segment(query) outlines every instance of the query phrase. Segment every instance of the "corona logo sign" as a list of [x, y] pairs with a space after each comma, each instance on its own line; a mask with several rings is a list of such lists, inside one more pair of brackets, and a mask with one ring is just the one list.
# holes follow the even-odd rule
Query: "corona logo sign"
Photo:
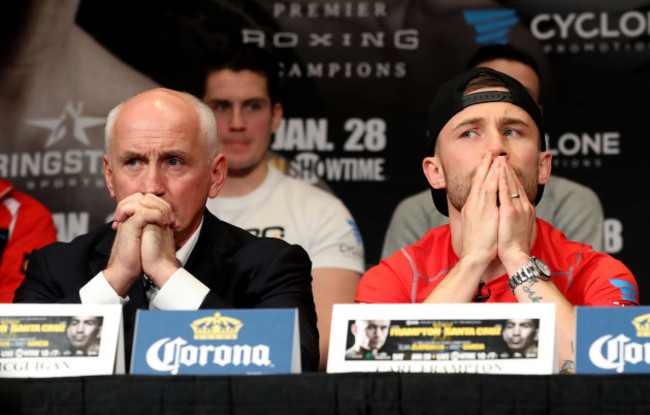
[[241, 321], [234, 318], [222, 316], [219, 312], [216, 312], [214, 316], [206, 317], [195, 320], [191, 323], [191, 327], [194, 333], [194, 340], [235, 340], [238, 338], [238, 334], [243, 325]]
[[[598, 368], [608, 370], [614, 369], [618, 373], [623, 373], [626, 369], [626, 364], [636, 365], [646, 368], [650, 367], [650, 342], [641, 343], [634, 341], [632, 334], [628, 332], [627, 334], [621, 333], [617, 335], [611, 334], [603, 335], [592, 342], [588, 351], [589, 361]], [[636, 337], [650, 337], [650, 314], [642, 314], [629, 321], [636, 329]]]
[[191, 310], [173, 311], [143, 310], [139, 312], [133, 350], [131, 374], [151, 374], [164, 373], [173, 375], [180, 374], [204, 375], [209, 374], [242, 374], [297, 373], [300, 369], [300, 357], [297, 309], [239, 309], [221, 309], [219, 310]]
[[637, 330], [637, 337], [650, 337], [650, 314], [644, 314], [634, 318], [631, 322]]

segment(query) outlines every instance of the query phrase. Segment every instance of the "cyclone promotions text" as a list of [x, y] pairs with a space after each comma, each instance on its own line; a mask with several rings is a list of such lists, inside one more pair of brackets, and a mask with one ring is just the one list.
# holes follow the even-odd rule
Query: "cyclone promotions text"
[[544, 45], [545, 52], [567, 53], [592, 52], [606, 53], [612, 51], [630, 51], [641, 52], [650, 49], [650, 45], [644, 37], [650, 36], [650, 13], [633, 10], [629, 10], [621, 13], [604, 11], [598, 12], [587, 11], [569, 13], [565, 15], [558, 13], [544, 13], [536, 15], [531, 19], [530, 28], [532, 34], [537, 40], [552, 42]]
[[228, 365], [239, 366], [245, 366], [254, 365], [260, 367], [271, 366], [269, 346], [261, 344], [255, 346], [245, 345], [236, 345], [232, 346], [222, 345], [217, 346], [206, 344], [198, 346], [192, 345], [182, 338], [178, 337], [174, 339], [166, 338], [156, 341], [146, 352], [146, 362], [151, 369], [161, 372], [168, 372], [173, 375], [177, 375], [181, 365], [188, 367], [196, 365], [203, 366], [210, 364], [223, 367]]
[[650, 362], [650, 343], [644, 343], [642, 344], [629, 341], [632, 339], [620, 333], [618, 336], [606, 335], [599, 338], [589, 347], [589, 360], [597, 367], [603, 369], [614, 369], [621, 374], [624, 370], [626, 363], [636, 364], [642, 362], [649, 366]]
[[[583, 167], [602, 167], [602, 157], [607, 156], [617, 156], [621, 154], [621, 136], [620, 132], [614, 131], [604, 131], [602, 132], [567, 132], [560, 134], [557, 140], [552, 140], [546, 135], [547, 146], [549, 150], [554, 157], [553, 162], [554, 167], [574, 168]], [[555, 141], [555, 147], [553, 147], [552, 141]]]

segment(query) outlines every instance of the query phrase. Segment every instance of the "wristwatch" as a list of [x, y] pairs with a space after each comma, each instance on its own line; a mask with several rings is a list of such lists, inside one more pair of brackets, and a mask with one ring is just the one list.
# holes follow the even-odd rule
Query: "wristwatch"
[[516, 287], [533, 277], [549, 280], [551, 276], [550, 270], [545, 263], [536, 257], [532, 256], [526, 264], [514, 274], [511, 277], [508, 281], [508, 285], [513, 294]]

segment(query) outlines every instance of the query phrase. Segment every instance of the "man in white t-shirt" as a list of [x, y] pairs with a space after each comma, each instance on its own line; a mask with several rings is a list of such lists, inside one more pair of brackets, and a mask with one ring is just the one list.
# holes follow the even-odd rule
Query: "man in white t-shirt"
[[332, 305], [336, 303], [353, 303], [360, 275], [364, 272], [364, 252], [361, 238], [354, 220], [342, 202], [330, 193], [286, 175], [269, 163], [269, 148], [271, 137], [281, 122], [283, 113], [282, 106], [278, 100], [278, 65], [269, 53], [255, 46], [243, 45], [214, 55], [218, 60], [207, 66], [203, 97], [204, 102], [213, 109], [217, 123], [220, 152], [225, 155], [228, 166], [227, 180], [218, 197], [207, 200], [207, 208], [219, 218], [243, 228], [260, 237], [276, 237], [301, 246], [307, 251], [312, 262], [312, 284], [317, 313], [320, 338], [320, 370], [326, 367]]

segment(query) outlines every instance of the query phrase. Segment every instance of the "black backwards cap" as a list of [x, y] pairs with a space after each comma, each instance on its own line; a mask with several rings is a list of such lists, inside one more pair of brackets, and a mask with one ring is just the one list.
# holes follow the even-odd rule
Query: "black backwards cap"
[[[486, 67], [478, 67], [470, 70], [440, 85], [430, 105], [428, 113], [428, 127], [427, 156], [433, 156], [438, 135], [447, 122], [456, 114], [470, 105], [493, 102], [509, 102], [522, 108], [529, 114], [536, 124], [539, 130], [541, 146], [541, 151], [546, 151], [546, 145], [541, 110], [526, 88], [515, 79], [505, 74]], [[464, 91], [470, 81], [484, 75], [491, 75], [501, 80], [509, 91], [486, 91], [464, 95]], [[448, 207], [446, 193], [446, 189], [437, 189], [431, 188], [432, 198], [437, 209], [444, 215], [448, 217]], [[543, 193], [544, 185], [539, 185], [535, 204], [539, 203]]]

